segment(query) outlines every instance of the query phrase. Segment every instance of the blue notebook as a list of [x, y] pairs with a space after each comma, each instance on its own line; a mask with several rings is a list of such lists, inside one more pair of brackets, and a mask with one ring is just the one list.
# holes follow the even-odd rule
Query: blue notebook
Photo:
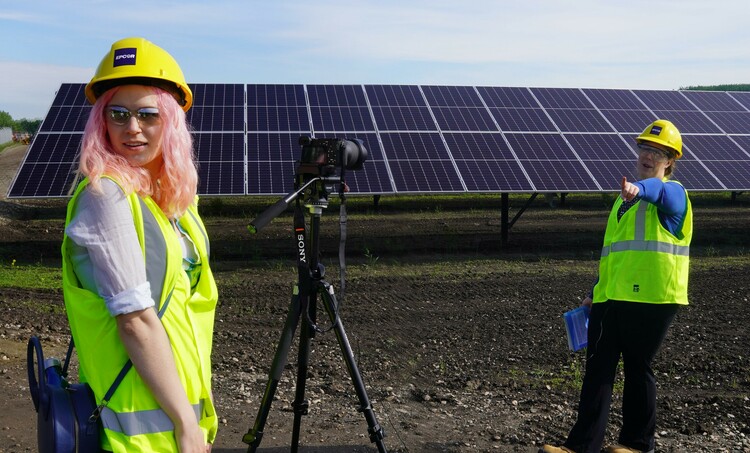
[[583, 305], [577, 308], [564, 313], [563, 317], [565, 324], [569, 349], [572, 351], [577, 351], [587, 346], [587, 334], [589, 313], [589, 309]]

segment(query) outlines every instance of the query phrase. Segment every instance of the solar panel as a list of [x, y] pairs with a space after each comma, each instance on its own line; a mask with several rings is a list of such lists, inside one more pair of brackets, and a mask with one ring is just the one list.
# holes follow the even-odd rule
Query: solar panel
[[368, 85], [365, 88], [370, 105], [374, 107], [379, 106], [427, 106], [426, 102], [418, 86], [390, 85]]
[[555, 134], [532, 134], [510, 133], [506, 135], [511, 147], [517, 155], [521, 164], [529, 176], [531, 182], [537, 191], [556, 192], [575, 192], [596, 191], [600, 190], [592, 176], [561, 135]]
[[750, 112], [705, 112], [706, 115], [724, 132], [728, 134], [750, 134]]
[[613, 128], [599, 112], [593, 109], [547, 109], [548, 113], [561, 132], [614, 132]]
[[573, 151], [559, 134], [544, 134], [536, 133], [532, 134], [512, 133], [505, 134], [505, 135], [514, 151], [521, 160], [551, 161], [568, 160], [574, 160], [577, 158]]
[[607, 191], [620, 191], [622, 177], [626, 176], [630, 182], [637, 180], [636, 165], [634, 160], [586, 160], [585, 164], [602, 190]]
[[368, 109], [365, 96], [361, 86], [347, 85], [312, 85], [307, 87], [312, 117], [313, 130], [318, 131], [336, 133], [343, 133], [357, 131], [375, 131], [374, 124]]
[[580, 158], [586, 160], [626, 160], [634, 163], [637, 156], [632, 145], [624, 140], [622, 136], [614, 134], [564, 134], [565, 138]]
[[464, 179], [467, 191], [483, 193], [490, 192], [534, 192], [533, 188], [523, 170], [518, 162], [510, 160], [486, 161], [477, 161], [463, 160], [457, 162], [458, 168]]
[[508, 87], [477, 87], [478, 92], [488, 107], [523, 108], [539, 108], [540, 106], [528, 88]]
[[532, 94], [538, 101], [543, 108], [566, 108], [570, 109], [577, 108], [592, 108], [592, 105], [579, 89], [557, 88], [530, 88]]
[[750, 187], [750, 161], [745, 160], [743, 161], [709, 161], [705, 163], [706, 166], [711, 173], [720, 177], [725, 187]]
[[[362, 139], [370, 155], [362, 170], [347, 171], [347, 183], [353, 194], [448, 192], [564, 192], [617, 190], [622, 175], [635, 179], [633, 139], [655, 118], [669, 119], [683, 132], [684, 158], [678, 161], [676, 176], [689, 190], [750, 190], [750, 93], [726, 92], [573, 88], [410, 85], [200, 84], [191, 84], [195, 102], [187, 117], [192, 129], [202, 195], [279, 195], [293, 190], [300, 137]], [[84, 96], [84, 84], [61, 84], [7, 195], [12, 198], [68, 197], [76, 180], [76, 162], [83, 131], [91, 109]]]
[[471, 192], [524, 191], [531, 191], [532, 187], [527, 175], [501, 133], [443, 133], [444, 139], [456, 163], [458, 169], [463, 178], [467, 191]]
[[696, 111], [699, 109], [692, 103], [679, 91], [649, 90], [634, 90], [634, 94], [649, 108], [654, 110], [677, 111], [688, 111], [692, 110]]
[[674, 176], [681, 183], [690, 190], [702, 191], [725, 190], [731, 190], [729, 186], [723, 184], [717, 178], [718, 175], [711, 170], [711, 163], [704, 163], [693, 160], [685, 160], [681, 159], [677, 164]]
[[750, 155], [727, 136], [717, 135], [691, 135], [683, 137], [683, 145], [688, 148], [693, 156], [703, 161], [708, 160], [750, 160]]
[[648, 124], [658, 119], [656, 115], [648, 110], [601, 110], [602, 114], [618, 133], [627, 133], [638, 134], [644, 130]]
[[498, 133], [456, 133], [448, 132], [443, 134], [445, 140], [447, 145], [455, 159], [479, 161], [494, 160], [516, 160], [508, 145], [505, 141], [502, 134]]
[[692, 133], [705, 134], [721, 133], [722, 132], [717, 125], [710, 120], [703, 112], [697, 111], [683, 111], [661, 110], [655, 110], [654, 113], [660, 118], [669, 118], [681, 132], [681, 134], [688, 134]]
[[730, 96], [727, 92], [705, 91], [683, 91], [682, 94], [686, 97], [699, 109], [705, 112], [746, 112], [747, 110], [735, 99]]
[[498, 124], [501, 131], [514, 132], [542, 132], [547, 131], [552, 132], [558, 130], [542, 108], [500, 108], [490, 107], [490, 112], [494, 117]]
[[207, 195], [245, 195], [245, 180], [244, 133], [194, 133], [194, 146], [197, 160], [201, 193]]
[[617, 110], [641, 110], [645, 108], [642, 102], [630, 90], [614, 89], [582, 89], [584, 94], [598, 109]]
[[738, 102], [746, 108], [744, 109], [750, 110], [750, 92], [727, 92], [727, 94]]

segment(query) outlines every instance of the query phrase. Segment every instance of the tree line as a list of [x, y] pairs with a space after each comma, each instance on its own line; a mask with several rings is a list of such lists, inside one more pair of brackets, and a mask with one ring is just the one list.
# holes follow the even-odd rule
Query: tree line
[[722, 85], [699, 86], [689, 86], [679, 88], [682, 90], [713, 91], [750, 91], [750, 84], [720, 84]]
[[7, 112], [0, 110], [0, 128], [10, 127], [14, 132], [19, 133], [35, 134], [41, 125], [42, 119], [37, 119], [32, 120], [24, 118], [18, 120], [14, 120], [11, 115]]

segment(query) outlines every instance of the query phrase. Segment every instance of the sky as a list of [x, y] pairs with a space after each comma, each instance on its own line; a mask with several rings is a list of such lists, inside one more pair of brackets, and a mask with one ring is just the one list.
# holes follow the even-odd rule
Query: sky
[[747, 0], [377, 0], [184, 0], [180, 1], [138, 0], [119, 2], [101, 0], [0, 0], [0, 111], [7, 111], [15, 120], [44, 118], [61, 83], [87, 83], [113, 42], [128, 36], [143, 36], [166, 50], [178, 61], [189, 83], [247, 83], [451, 85], [582, 88], [680, 89], [685, 86], [750, 83], [750, 27], [747, 20]]

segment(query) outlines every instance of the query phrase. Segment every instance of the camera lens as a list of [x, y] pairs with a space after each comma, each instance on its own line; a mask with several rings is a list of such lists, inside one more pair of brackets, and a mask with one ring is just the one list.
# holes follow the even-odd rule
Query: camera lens
[[354, 139], [352, 140], [341, 140], [341, 165], [347, 169], [356, 170], [361, 169], [368, 156], [368, 152], [364, 146], [362, 139]]

